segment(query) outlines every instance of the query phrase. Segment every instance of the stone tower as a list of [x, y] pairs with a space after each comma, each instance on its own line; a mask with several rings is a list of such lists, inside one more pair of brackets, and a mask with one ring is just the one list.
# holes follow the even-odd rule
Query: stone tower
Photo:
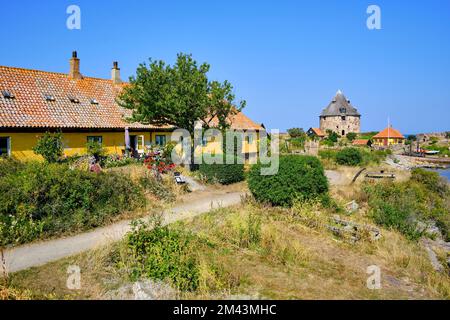
[[355, 107], [350, 104], [350, 99], [349, 101], [339, 89], [329, 106], [323, 110], [320, 116], [320, 128], [324, 133], [328, 130], [332, 130], [342, 136], [345, 136], [348, 132], [360, 133], [360, 120], [361, 116]]

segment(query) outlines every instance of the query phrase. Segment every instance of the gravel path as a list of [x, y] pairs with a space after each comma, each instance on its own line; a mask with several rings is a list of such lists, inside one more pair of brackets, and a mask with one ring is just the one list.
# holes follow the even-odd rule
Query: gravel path
[[[73, 236], [26, 245], [6, 250], [5, 254], [6, 268], [9, 273], [27, 269], [31, 267], [44, 265], [44, 264], [87, 251], [106, 244], [118, 241], [130, 230], [130, 225], [131, 220], [126, 220], [88, 232]], [[240, 203], [243, 192], [210, 192], [206, 191], [191, 202], [184, 203], [166, 211], [164, 214], [164, 223], [168, 224], [196, 216], [209, 211], [214, 208], [231, 206]]]

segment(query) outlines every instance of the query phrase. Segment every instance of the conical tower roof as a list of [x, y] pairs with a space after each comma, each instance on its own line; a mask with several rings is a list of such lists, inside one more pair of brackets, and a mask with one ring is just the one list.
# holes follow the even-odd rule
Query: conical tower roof
[[355, 107], [353, 107], [342, 92], [338, 90], [335, 96], [327, 108], [324, 109], [321, 114], [321, 117], [328, 116], [361, 116]]

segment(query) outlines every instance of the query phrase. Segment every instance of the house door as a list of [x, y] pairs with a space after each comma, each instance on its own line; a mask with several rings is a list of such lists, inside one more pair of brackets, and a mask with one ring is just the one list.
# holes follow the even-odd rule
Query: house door
[[136, 136], [138, 135], [130, 135], [130, 147], [132, 150], [133, 156], [137, 155], [138, 154], [143, 154], [144, 152], [145, 143], [144, 136], [142, 135]]

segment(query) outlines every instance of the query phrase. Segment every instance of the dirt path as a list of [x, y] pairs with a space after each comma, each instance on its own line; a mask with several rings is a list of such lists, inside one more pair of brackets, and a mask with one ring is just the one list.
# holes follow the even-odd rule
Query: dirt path
[[[130, 229], [129, 225], [132, 220], [124, 220], [109, 226], [100, 228], [74, 236], [25, 245], [6, 250], [5, 254], [6, 268], [9, 273], [27, 269], [31, 267], [38, 266], [89, 250], [93, 249], [102, 245], [120, 240]], [[187, 198], [185, 202], [167, 210], [164, 214], [164, 223], [168, 224], [195, 216], [209, 211], [214, 208], [230, 206], [240, 203], [241, 197], [245, 193], [237, 191], [229, 192], [225, 190], [209, 191], [199, 192], [191, 199]]]

